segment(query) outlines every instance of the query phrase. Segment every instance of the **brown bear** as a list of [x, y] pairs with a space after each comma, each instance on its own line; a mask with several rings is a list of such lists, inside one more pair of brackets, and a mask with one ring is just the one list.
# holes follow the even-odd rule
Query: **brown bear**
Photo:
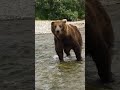
[[86, 6], [86, 17], [85, 19], [86, 23], [85, 28], [86, 26], [85, 31], [86, 29], [85, 34], [85, 39], [86, 37], [85, 42], [86, 42], [85, 47], [85, 51], [86, 49], [85, 53], [91, 55], [91, 56], [95, 63], [98, 71], [98, 73], [100, 77], [103, 82], [109, 82], [113, 81], [112, 77], [111, 68], [111, 56], [113, 44], [114, 39], [113, 30], [110, 19], [108, 15], [105, 10], [101, 4], [98, 0], [86, 0], [85, 4]]
[[70, 56], [70, 51], [72, 48], [75, 53], [77, 60], [77, 61], [81, 61], [81, 57], [82, 43], [82, 38], [80, 33], [77, 27], [70, 24], [65, 23], [68, 21], [64, 20], [55, 20], [57, 21], [53, 21], [51, 24], [51, 30], [54, 35], [55, 49], [56, 52], [58, 56], [60, 61], [64, 61], [63, 58], [63, 49], [65, 53], [67, 56]]

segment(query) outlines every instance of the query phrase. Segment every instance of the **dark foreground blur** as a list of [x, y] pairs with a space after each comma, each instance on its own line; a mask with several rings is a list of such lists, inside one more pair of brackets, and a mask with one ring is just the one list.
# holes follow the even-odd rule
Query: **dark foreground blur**
[[[107, 11], [110, 16], [112, 23], [114, 31], [115, 39], [113, 51], [113, 56], [112, 71], [114, 75], [115, 79], [115, 82], [110, 84], [104, 85], [101, 83], [100, 83], [98, 79], [99, 79], [98, 75], [97, 74], [97, 70], [95, 66], [95, 64], [90, 57], [87, 57], [86, 60], [86, 77], [85, 75], [86, 79], [86, 89], [89, 90], [112, 90], [110, 89], [115, 90], [119, 90], [120, 86], [120, 1], [116, 2], [118, 3], [114, 2], [117, 1], [117, 0], [113, 1], [113, 2], [109, 0], [109, 2], [103, 4], [105, 4], [105, 7]], [[113, 4], [110, 3], [112, 2]]]

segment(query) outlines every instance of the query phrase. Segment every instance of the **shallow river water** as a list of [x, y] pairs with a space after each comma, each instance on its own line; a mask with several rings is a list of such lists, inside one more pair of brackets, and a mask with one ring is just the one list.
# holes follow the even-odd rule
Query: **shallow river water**
[[[60, 63], [58, 59], [54, 59], [54, 55], [56, 54], [54, 49], [54, 45], [53, 36], [52, 34], [36, 34], [35, 37], [35, 86], [36, 90], [85, 90], [85, 63], [81, 64], [80, 63], [75, 61], [75, 56], [73, 52], [71, 51], [73, 59], [69, 60], [65, 59], [65, 61], [64, 63]], [[82, 55], [83, 60], [85, 59], [84, 50], [85, 52], [84, 46], [83, 44], [83, 48]], [[83, 33], [84, 29], [82, 29], [81, 33]], [[82, 36], [84, 37], [84, 33]], [[84, 39], [83, 40], [84, 42]]]

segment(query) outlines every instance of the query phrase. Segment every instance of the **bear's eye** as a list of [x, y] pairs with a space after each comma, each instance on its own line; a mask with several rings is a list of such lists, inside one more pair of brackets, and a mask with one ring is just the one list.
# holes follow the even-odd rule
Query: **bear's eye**
[[59, 25], [60, 29], [62, 26], [63, 25]]
[[56, 26], [53, 27], [56, 28]]

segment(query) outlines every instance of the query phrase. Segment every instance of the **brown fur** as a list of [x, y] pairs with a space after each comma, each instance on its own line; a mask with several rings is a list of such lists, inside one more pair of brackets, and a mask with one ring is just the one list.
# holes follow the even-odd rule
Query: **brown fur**
[[97, 1], [99, 0], [86, 0], [86, 30], [85, 34], [86, 38], [86, 54], [90, 54], [95, 62], [98, 70], [98, 73], [100, 77], [103, 82], [107, 82], [112, 81], [111, 66], [111, 51], [113, 44], [114, 37], [113, 35], [113, 31], [110, 19], [108, 15], [103, 7], [100, 2]]
[[[58, 54], [60, 62], [61, 61], [63, 61], [63, 49], [67, 56], [71, 55], [70, 54], [70, 50], [73, 49], [75, 53], [77, 60], [80, 61], [81, 59], [81, 51], [82, 47], [81, 49], [82, 43], [82, 38], [80, 33], [77, 27], [70, 24], [66, 24], [66, 21], [58, 20], [51, 23], [51, 30], [54, 35], [55, 49], [57, 54]], [[60, 26], [61, 30], [61, 32], [59, 35], [56, 31], [56, 27], [59, 26]]]

